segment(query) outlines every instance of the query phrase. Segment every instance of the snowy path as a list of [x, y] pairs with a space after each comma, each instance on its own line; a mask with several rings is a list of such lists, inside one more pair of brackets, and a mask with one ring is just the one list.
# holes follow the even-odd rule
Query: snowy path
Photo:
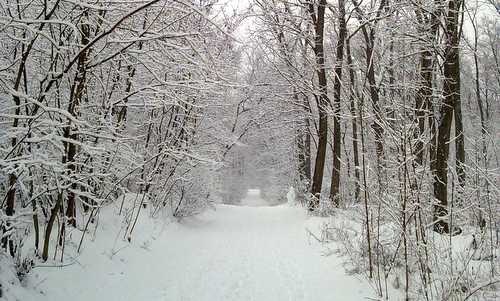
[[[164, 300], [169, 301], [186, 300], [201, 301], [236, 300], [275, 301], [284, 300], [339, 301], [362, 300], [371, 295], [370, 290], [356, 278], [345, 275], [340, 258], [321, 256], [319, 246], [309, 243], [304, 227], [307, 217], [303, 209], [284, 206], [271, 207], [263, 206], [264, 202], [255, 195], [245, 198], [243, 206], [219, 205], [216, 211], [176, 224], [168, 225], [165, 230], [150, 246], [135, 250], [125, 250], [112, 257], [102, 256], [101, 262], [87, 264], [82, 267], [74, 267], [48, 273], [52, 282], [59, 283], [59, 287], [44, 286], [49, 300], [67, 300], [68, 293], [71, 301], [84, 300]], [[71, 275], [70, 279], [64, 279], [64, 274]]]

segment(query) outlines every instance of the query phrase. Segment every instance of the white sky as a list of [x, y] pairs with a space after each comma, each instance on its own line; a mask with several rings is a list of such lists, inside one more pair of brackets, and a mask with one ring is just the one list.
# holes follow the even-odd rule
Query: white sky
[[[248, 8], [250, 4], [250, 0], [221, 0], [220, 4], [227, 15], [232, 15], [235, 13], [240, 13], [244, 11]], [[247, 30], [251, 24], [251, 18], [246, 18], [240, 23], [239, 27], [235, 30], [234, 36], [243, 43], [247, 36]]]
[[[476, 18], [480, 20], [486, 17], [493, 18], [500, 16], [490, 0], [468, 0], [466, 3], [468, 9], [473, 13], [473, 8], [478, 6]], [[250, 5], [251, 0], [221, 0], [218, 4], [227, 17], [235, 14], [244, 12]], [[252, 25], [252, 17], [248, 17], [242, 21], [234, 33], [234, 37], [243, 45], [248, 38], [248, 30]], [[473, 31], [469, 17], [470, 16], [466, 13], [464, 17], [464, 36], [469, 39], [473, 39]]]

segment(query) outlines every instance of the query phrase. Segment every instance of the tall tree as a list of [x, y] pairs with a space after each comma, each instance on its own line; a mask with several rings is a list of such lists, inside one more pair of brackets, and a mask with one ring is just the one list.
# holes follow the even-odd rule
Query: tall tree
[[330, 198], [334, 205], [338, 206], [340, 201], [340, 188], [341, 154], [341, 145], [342, 141], [341, 138], [340, 113], [342, 82], [342, 70], [344, 51], [344, 47], [347, 31], [345, 16], [345, 5], [344, 0], [338, 0], [339, 10], [338, 14], [339, 30], [339, 34], [336, 46], [336, 52], [333, 85], [333, 134], [333, 165], [330, 192]]
[[[439, 27], [440, 6], [439, 0], [435, 2], [437, 4], [432, 11], [428, 11], [420, 5], [415, 5], [415, 13], [418, 24], [418, 28], [423, 38], [420, 47], [419, 70], [419, 79], [420, 85], [415, 94], [415, 117], [417, 124], [414, 133], [415, 142], [414, 153], [417, 159], [416, 161], [419, 165], [423, 164], [425, 155], [424, 146], [424, 140], [422, 136], [425, 134], [425, 121], [428, 120], [431, 133], [431, 137], [436, 135], [433, 134], [434, 120], [432, 103], [433, 85], [433, 72], [434, 68], [433, 64], [433, 60], [435, 56], [432, 49], [437, 41], [437, 34]], [[431, 153], [435, 152], [433, 144], [431, 145]], [[431, 162], [434, 162], [434, 155], [431, 155]]]
[[315, 95], [318, 111], [319, 118], [318, 135], [318, 142], [311, 188], [311, 193], [314, 199], [309, 210], [312, 210], [319, 205], [320, 198], [322, 187], [324, 168], [326, 157], [326, 151], [328, 140], [328, 120], [327, 107], [330, 101], [328, 97], [324, 45], [325, 12], [326, 6], [326, 0], [319, 0], [317, 4], [314, 0], [308, 1], [308, 10], [314, 29], [314, 44], [313, 49], [316, 61], [316, 71], [318, 79], [318, 91]]
[[445, 39], [446, 43], [445, 50], [445, 55], [443, 65], [443, 102], [441, 106], [436, 149], [436, 167], [433, 186], [434, 188], [434, 196], [438, 202], [434, 207], [434, 227], [435, 231], [440, 232], [449, 233], [451, 229], [447, 220], [448, 214], [448, 166], [450, 135], [454, 112], [459, 104], [460, 100], [460, 81], [459, 44], [460, 40], [459, 21], [459, 12], [462, 4], [462, 0], [449, 0], [445, 21]]

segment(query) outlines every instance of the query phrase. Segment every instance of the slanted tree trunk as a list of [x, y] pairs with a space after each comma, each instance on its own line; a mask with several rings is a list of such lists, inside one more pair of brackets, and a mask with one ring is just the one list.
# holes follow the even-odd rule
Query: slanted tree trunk
[[314, 47], [313, 48], [316, 60], [319, 92], [315, 97], [317, 102], [319, 119], [318, 134], [318, 143], [311, 189], [314, 200], [310, 207], [310, 211], [318, 206], [321, 192], [326, 154], [328, 135], [328, 118], [326, 110], [329, 103], [327, 91], [327, 81], [325, 63], [325, 58], [323, 41], [324, 35], [324, 19], [326, 4], [326, 0], [320, 0], [317, 9], [313, 2], [311, 1], [308, 6], [310, 16], [314, 25], [315, 39]]
[[434, 180], [433, 186], [434, 190], [434, 196], [437, 200], [437, 204], [434, 207], [434, 230], [440, 233], [450, 233], [450, 227], [447, 220], [448, 212], [448, 169], [449, 147], [451, 127], [454, 111], [460, 99], [460, 76], [459, 53], [459, 12], [461, 0], [450, 0], [448, 4], [448, 10], [446, 18], [446, 48], [443, 71], [444, 75], [443, 90], [443, 94], [444, 100], [440, 112], [441, 119], [439, 123], [436, 150], [436, 160]]
[[63, 196], [62, 192], [59, 192], [58, 195], [56, 203], [52, 209], [51, 210], [50, 217], [45, 230], [44, 244], [43, 245], [42, 258], [45, 262], [48, 258], [48, 256], [50, 241], [50, 239], [52, 231], [56, 217], [59, 212], [62, 205], [62, 202]]
[[330, 192], [330, 199], [335, 206], [339, 206], [340, 200], [340, 180], [341, 158], [341, 137], [340, 114], [341, 91], [342, 69], [344, 49], [344, 44], [347, 32], [345, 18], [345, 11], [344, 0], [339, 0], [339, 35], [336, 47], [336, 59], [334, 71], [333, 112], [333, 165]]

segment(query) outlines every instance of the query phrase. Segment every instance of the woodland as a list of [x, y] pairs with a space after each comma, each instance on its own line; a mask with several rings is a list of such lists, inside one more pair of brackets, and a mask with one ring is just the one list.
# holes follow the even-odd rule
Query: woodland
[[11, 265], [20, 281], [43, 264], [64, 265], [67, 256], [81, 253], [100, 229], [101, 212], [112, 206], [121, 226], [120, 240], [132, 244], [143, 218], [180, 221], [197, 216], [222, 204], [237, 205], [249, 189], [259, 187], [263, 199], [275, 206], [292, 201], [308, 216], [328, 219], [315, 239], [323, 243], [335, 242], [353, 273], [365, 278], [381, 301], [394, 289], [400, 292], [401, 300], [495, 300], [500, 295], [500, 217], [500, 3], [495, 0], [257, 0], [240, 1], [187, 0], [0, 0], [0, 265]]

